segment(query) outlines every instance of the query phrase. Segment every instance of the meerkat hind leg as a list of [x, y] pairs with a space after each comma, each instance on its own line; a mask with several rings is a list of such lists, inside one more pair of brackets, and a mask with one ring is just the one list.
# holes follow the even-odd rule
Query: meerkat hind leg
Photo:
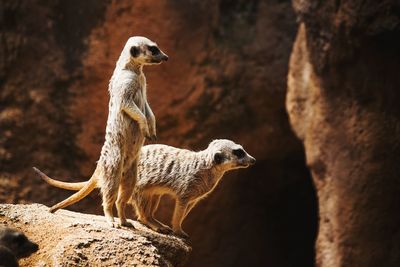
[[150, 194], [152, 193], [147, 193], [145, 197], [144, 195], [143, 201], [144, 199], [144, 211], [146, 219], [146, 225], [150, 227], [153, 230], [162, 233], [170, 233], [171, 229], [161, 223], [153, 217], [155, 206], [158, 206], [159, 198], [155, 195]]
[[138, 199], [137, 204], [137, 208], [139, 215], [138, 219], [141, 223], [145, 225], [154, 231], [158, 232], [162, 232], [164, 227], [154, 220], [151, 215], [153, 203], [152, 202], [152, 195], [148, 193], [142, 193]]
[[172, 220], [172, 224], [174, 233], [179, 236], [184, 238], [188, 238], [189, 237], [188, 234], [183, 231], [181, 226], [185, 215], [185, 211], [186, 211], [188, 205], [187, 202], [182, 201], [178, 199], [176, 199], [174, 212]]
[[172, 229], [168, 226], [164, 224], [155, 218], [155, 213], [158, 208], [160, 201], [161, 197], [162, 196], [158, 194], [151, 196], [151, 211], [150, 215], [152, 222], [158, 224], [158, 232], [168, 234], [172, 232]]
[[120, 189], [117, 201], [116, 202], [117, 209], [119, 220], [120, 218], [120, 225], [123, 226], [130, 227], [134, 227], [133, 224], [127, 221], [125, 213], [126, 206], [127, 204], [125, 200], [124, 202], [124, 197], [121, 197], [121, 195], [126, 195], [127, 193], [125, 189]]
[[148, 208], [149, 210], [149, 204], [150, 206], [151, 199], [149, 195], [142, 192], [141, 192], [136, 200], [136, 204], [137, 220], [146, 225], [148, 224], [149, 218], [149, 213], [147, 213]]
[[184, 219], [188, 216], [188, 215], [190, 212], [194, 207], [197, 203], [199, 201], [195, 200], [191, 202], [187, 205], [184, 216], [183, 220]]
[[118, 227], [119, 226], [115, 223], [113, 213], [113, 208], [115, 201], [115, 196], [114, 199], [111, 197], [106, 196], [103, 192], [103, 209], [106, 220], [109, 225], [114, 228]]
[[160, 202], [161, 196], [162, 195], [154, 194], [152, 197], [151, 215], [154, 219], [154, 216], [158, 208]]
[[141, 218], [141, 214], [138, 206], [136, 201], [137, 199], [136, 195], [133, 199], [135, 200], [130, 202], [132, 203], [131, 204], [134, 210], [134, 214], [136, 215], [136, 219], [137, 221], [141, 221], [142, 220]]
[[101, 177], [102, 184], [101, 188], [102, 198], [102, 202], [104, 214], [109, 225], [114, 228], [119, 226], [114, 220], [113, 212], [113, 208], [117, 198], [118, 194], [119, 185], [120, 177], [120, 173], [118, 172], [119, 168], [115, 167], [114, 168], [106, 169], [104, 171], [104, 177]]
[[134, 162], [132, 167], [126, 172], [122, 175], [120, 182], [118, 196], [116, 203], [117, 210], [119, 219], [120, 219], [120, 225], [123, 226], [130, 227], [134, 227], [133, 224], [127, 221], [125, 212], [126, 206], [133, 192], [137, 177], [137, 164], [138, 163]]

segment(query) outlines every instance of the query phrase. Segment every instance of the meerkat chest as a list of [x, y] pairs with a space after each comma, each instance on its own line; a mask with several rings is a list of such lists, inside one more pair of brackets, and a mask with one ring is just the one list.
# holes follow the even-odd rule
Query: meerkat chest
[[143, 73], [142, 72], [139, 76], [138, 74], [138, 82], [140, 86], [143, 89], [141, 90], [146, 90], [146, 79]]
[[199, 190], [199, 196], [200, 198], [204, 198], [210, 194], [216, 187], [221, 179], [223, 175], [223, 173], [219, 172], [215, 172], [215, 170], [211, 169], [201, 173], [200, 177], [202, 182], [198, 182]]
[[135, 93], [134, 100], [137, 106], [143, 111], [145, 107], [146, 95], [146, 79], [143, 73], [141, 73], [141, 74], [137, 76], [137, 80], [138, 88], [131, 88], [133, 89]]
[[[114, 89], [116, 91], [115, 95], [117, 96], [116, 102], [120, 101], [124, 102], [133, 103], [140, 109], [143, 111], [145, 107], [146, 97], [146, 79], [143, 73], [137, 73], [125, 71], [121, 71], [115, 80]], [[118, 97], [122, 97], [119, 100]], [[120, 93], [117, 91], [120, 90]]]

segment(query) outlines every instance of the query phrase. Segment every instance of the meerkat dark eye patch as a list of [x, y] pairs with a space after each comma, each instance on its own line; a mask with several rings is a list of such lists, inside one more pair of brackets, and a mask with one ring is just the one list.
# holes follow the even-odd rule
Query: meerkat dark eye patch
[[132, 57], [136, 57], [139, 56], [140, 52], [140, 51], [139, 47], [135, 46], [132, 46], [130, 50], [130, 53]]
[[214, 160], [215, 164], [221, 164], [224, 160], [225, 158], [223, 154], [221, 153], [216, 153], [214, 156]]
[[151, 55], [156, 55], [160, 53], [160, 51], [158, 47], [156, 46], [148, 46], [148, 50], [153, 54]]
[[236, 149], [232, 151], [232, 152], [235, 156], [239, 158], [243, 158], [245, 155], [246, 154], [243, 149]]

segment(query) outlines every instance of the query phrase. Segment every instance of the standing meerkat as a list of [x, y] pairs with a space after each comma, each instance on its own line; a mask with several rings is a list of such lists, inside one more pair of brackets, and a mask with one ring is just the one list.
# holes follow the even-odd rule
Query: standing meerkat
[[0, 267], [19, 267], [18, 259], [28, 257], [33, 253], [37, 251], [39, 247], [37, 244], [29, 240], [24, 233], [7, 227], [0, 227]]
[[[174, 232], [180, 236], [187, 237], [187, 235], [182, 229], [182, 222], [197, 203], [211, 193], [225, 173], [230, 170], [247, 167], [254, 164], [256, 160], [244, 150], [242, 146], [226, 139], [219, 139], [211, 142], [205, 150], [197, 152], [165, 145], [147, 145], [142, 147], [138, 169], [139, 173], [138, 179], [130, 202], [135, 206], [136, 212], [140, 221], [154, 230], [166, 233], [171, 231], [171, 229], [157, 220], [154, 216], [159, 204], [161, 196], [165, 194], [171, 195], [176, 201], [172, 221], [172, 227]], [[48, 177], [42, 177], [45, 181], [54, 186], [70, 190], [78, 190], [84, 186], [88, 182], [76, 183], [67, 183], [54, 180]]]
[[[79, 191], [63, 201], [51, 207], [50, 212], [54, 212], [79, 201], [90, 193], [95, 187], [100, 187], [102, 195], [102, 203], [105, 216], [109, 224], [113, 227], [117, 226], [114, 221], [112, 210], [115, 202], [121, 226], [133, 226], [126, 221], [125, 208], [131, 196], [137, 177], [138, 155], [146, 137], [152, 140], [156, 139], [156, 124], [154, 115], [147, 101], [146, 88], [146, 79], [143, 72], [143, 66], [161, 63], [168, 60], [168, 56], [159, 49], [157, 44], [146, 38], [137, 36], [129, 38], [122, 51], [117, 63], [109, 84], [110, 101], [105, 140], [96, 168], [91, 178]], [[46, 175], [35, 168], [33, 169], [42, 177]]]

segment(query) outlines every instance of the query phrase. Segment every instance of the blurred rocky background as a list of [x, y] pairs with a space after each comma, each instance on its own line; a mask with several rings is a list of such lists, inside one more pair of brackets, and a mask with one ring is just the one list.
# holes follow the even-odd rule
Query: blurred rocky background
[[[243, 145], [248, 152], [257, 158], [257, 164], [251, 168], [228, 173], [214, 192], [194, 209], [184, 224], [193, 248], [187, 266], [314, 266], [314, 249], [318, 223], [318, 207], [313, 184], [317, 186], [321, 213], [321, 229], [317, 245], [319, 266], [378, 266], [373, 264], [388, 259], [386, 266], [399, 266], [399, 213], [395, 211], [399, 200], [399, 92], [399, 7], [397, 1], [326, 1], [238, 0], [82, 1], [1, 0], [0, 9], [0, 203], [39, 203], [51, 205], [67, 197], [70, 193], [48, 186], [32, 173], [31, 166], [37, 166], [53, 177], [71, 181], [87, 180], [94, 170], [103, 142], [108, 109], [108, 82], [125, 41], [132, 35], [144, 35], [155, 41], [171, 58], [166, 64], [144, 68], [148, 83], [148, 97], [158, 121], [158, 142], [185, 148], [202, 149], [214, 138], [228, 138]], [[87, 213], [102, 214], [99, 195], [95, 193], [69, 209]], [[170, 202], [167, 198], [159, 215], [168, 221]], [[295, 134], [292, 132], [285, 106], [285, 99]], [[387, 240], [387, 246], [375, 248]], [[312, 169], [313, 183], [307, 165]]]
[[318, 194], [320, 223], [317, 244], [317, 266], [400, 266], [400, 215], [399, 211], [400, 195], [400, 75], [400, 2], [391, 0], [377, 1], [352, 0], [348, 1], [324, 1], [296, 0], [292, 3], [301, 22], [293, 48], [290, 62], [288, 80], [287, 106], [291, 123], [298, 137], [303, 141], [308, 165], [311, 170]]
[[[49, 187], [32, 172], [31, 167], [37, 166], [53, 177], [73, 181], [87, 180], [94, 170], [104, 139], [105, 124], [108, 112], [108, 83], [120, 52], [129, 36], [142, 35], [154, 40], [171, 58], [166, 64], [144, 68], [148, 83], [148, 97], [158, 121], [158, 142], [193, 149], [203, 149], [214, 138], [229, 138], [243, 145], [248, 152], [257, 158], [257, 164], [252, 168], [228, 173], [213, 194], [198, 205], [185, 222], [184, 227], [190, 235], [193, 249], [187, 266], [312, 266], [317, 221], [316, 200], [309, 173], [305, 166], [302, 146], [291, 131], [285, 109], [286, 78], [289, 58], [297, 28], [295, 15], [290, 1], [195, 1], [175, 0], [153, 1], [27, 1], [1, 1], [0, 86], [0, 201], [8, 203], [39, 203], [51, 205], [67, 197], [70, 192]], [[102, 215], [100, 198], [97, 191], [84, 201], [70, 207], [71, 210]], [[158, 215], [168, 219], [168, 208]]]

